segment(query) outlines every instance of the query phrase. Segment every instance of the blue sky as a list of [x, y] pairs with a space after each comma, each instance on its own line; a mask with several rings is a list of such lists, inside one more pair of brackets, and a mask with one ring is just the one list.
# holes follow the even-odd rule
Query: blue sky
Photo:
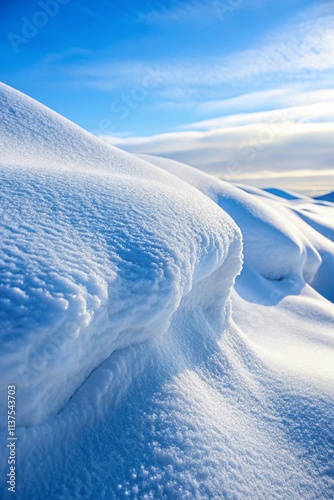
[[[227, 100], [260, 91], [266, 91], [300, 81], [313, 87], [319, 86], [318, 71], [297, 67], [297, 76], [293, 66], [284, 70], [281, 63], [294, 57], [289, 51], [298, 44], [308, 44], [307, 33], [302, 30], [303, 23], [312, 22], [319, 4], [331, 7], [332, 2], [308, 0], [276, 0], [158, 1], [124, 2], [81, 0], [51, 0], [29, 1], [19, 0], [1, 5], [2, 31], [0, 49], [2, 58], [1, 80], [42, 102], [87, 129], [103, 135], [129, 136], [148, 135], [172, 131], [183, 125], [231, 113], [231, 108], [222, 104]], [[262, 110], [274, 103], [258, 100], [254, 104], [244, 103], [246, 111]], [[326, 67], [320, 76], [324, 86], [329, 87], [328, 76]]]

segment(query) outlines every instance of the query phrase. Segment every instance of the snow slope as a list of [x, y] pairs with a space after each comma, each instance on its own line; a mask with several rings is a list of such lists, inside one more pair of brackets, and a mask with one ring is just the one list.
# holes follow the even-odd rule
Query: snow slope
[[[280, 196], [254, 188], [230, 185], [177, 162], [155, 157], [134, 157], [104, 143], [48, 109], [5, 85], [0, 86], [1, 245], [0, 249], [1, 401], [9, 382], [17, 384], [18, 462], [17, 496], [22, 499], [119, 498], [331, 498], [334, 492], [333, 405], [334, 357], [333, 248], [333, 205], [297, 196]], [[6, 463], [1, 462], [0, 475], [5, 478]]]
[[331, 278], [334, 271], [334, 229], [333, 204], [326, 207], [310, 198], [280, 192], [279, 196], [256, 188], [231, 185], [177, 161], [145, 155], [140, 156], [191, 184], [214, 201], [236, 221], [242, 232], [244, 245], [245, 270], [250, 269], [268, 280], [291, 280], [297, 292], [310, 283], [317, 291], [330, 300], [334, 302], [334, 289]]
[[[260, 355], [270, 355], [272, 362], [281, 362], [283, 369], [295, 372], [299, 369], [309, 377], [318, 376], [318, 381], [331, 392], [334, 378], [334, 355], [333, 351], [334, 329], [333, 305], [327, 301], [334, 301], [334, 205], [324, 206], [310, 198], [293, 193], [285, 193], [277, 189], [274, 194], [268, 191], [246, 186], [234, 186], [173, 160], [144, 155], [140, 156], [187, 181], [218, 203], [238, 224], [242, 232], [244, 243], [244, 265], [241, 275], [237, 278], [233, 296], [235, 316], [243, 330], [248, 330], [248, 338], [252, 337], [259, 343]], [[312, 371], [308, 370], [311, 363]]]
[[[20, 376], [20, 420], [24, 425], [37, 423], [60, 410], [91, 371], [116, 350], [162, 334], [167, 328], [182, 299], [197, 285], [219, 271], [231, 253], [236, 264], [231, 264], [230, 287], [240, 266], [240, 234], [235, 224], [205, 196], [194, 196], [194, 189], [174, 177], [100, 142], [42, 106], [3, 86], [1, 90], [1, 175], [4, 188], [1, 194], [1, 209], [3, 217], [1, 259], [2, 264], [0, 321], [2, 325], [1, 378], [11, 380]], [[218, 307], [225, 307], [222, 297]]]

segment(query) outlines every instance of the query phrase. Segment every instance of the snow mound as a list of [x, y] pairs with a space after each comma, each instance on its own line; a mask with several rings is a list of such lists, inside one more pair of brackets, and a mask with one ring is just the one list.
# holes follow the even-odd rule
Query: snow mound
[[307, 372], [310, 381], [313, 376], [321, 380], [322, 389], [330, 390], [334, 380], [333, 350], [334, 346], [334, 309], [326, 300], [334, 301], [334, 206], [322, 204], [305, 196], [279, 196], [253, 187], [235, 186], [214, 178], [189, 166], [173, 160], [146, 155], [139, 156], [186, 181], [211, 198], [236, 221], [242, 232], [244, 246], [244, 263], [242, 271], [235, 284], [232, 297], [234, 317], [252, 342], [252, 346], [266, 362], [270, 356], [270, 367], [278, 364], [282, 370], [300, 374], [303, 378]]
[[[31, 99], [1, 84], [0, 91], [0, 169], [3, 186], [0, 205], [2, 225], [0, 298], [1, 348], [1, 379], [5, 382], [19, 379], [19, 415], [21, 424], [34, 424], [59, 411], [93, 370], [116, 350], [160, 336], [166, 331], [173, 315], [186, 295], [200, 283], [204, 283], [220, 270], [231, 252], [236, 262], [225, 270], [231, 285], [241, 263], [240, 233], [233, 221], [206, 197], [176, 178], [144, 162], [105, 144]], [[212, 283], [223, 323], [224, 304], [228, 294]]]
[[245, 266], [258, 272], [262, 277], [272, 280], [292, 279], [301, 286], [306, 282], [311, 282], [315, 277], [321, 264], [321, 257], [313, 241], [307, 238], [296, 222], [296, 218], [280, 204], [270, 203], [271, 196], [267, 197], [260, 192], [258, 196], [254, 196], [254, 187], [251, 193], [223, 181], [215, 179], [204, 173], [176, 161], [141, 154], [142, 158], [149, 160], [154, 164], [188, 182], [212, 199], [232, 217], [241, 229], [243, 237]]

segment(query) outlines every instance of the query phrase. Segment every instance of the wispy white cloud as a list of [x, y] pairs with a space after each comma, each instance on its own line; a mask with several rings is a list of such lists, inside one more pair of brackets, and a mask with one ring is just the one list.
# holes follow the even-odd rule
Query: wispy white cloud
[[[327, 81], [323, 79], [318, 82], [314, 82], [303, 84], [297, 84], [285, 85], [281, 87], [255, 91], [238, 95], [234, 97], [222, 99], [210, 99], [208, 95], [200, 101], [192, 93], [182, 92], [183, 100], [177, 91], [173, 94], [160, 92], [160, 94], [166, 95], [166, 100], [148, 105], [149, 110], [191, 110], [196, 109], [202, 115], [210, 116], [215, 115], [219, 115], [218, 120], [222, 120], [221, 115], [230, 115], [239, 112], [244, 112], [248, 113], [257, 110], [268, 110], [302, 105], [315, 104], [330, 101], [334, 99], [334, 90], [332, 87], [332, 80]], [[205, 120], [195, 123], [178, 125], [177, 129], [186, 129], [194, 126], [201, 128], [205, 127], [207, 121], [210, 127], [211, 120]]]
[[200, 21], [201, 23], [214, 17], [221, 21], [224, 20], [225, 16], [241, 9], [248, 8], [256, 9], [274, 0], [183, 0], [180, 1], [173, 1], [169, 6], [163, 5], [158, 8], [150, 9], [138, 13], [139, 20], [147, 23], [156, 25], [194, 21]]
[[330, 94], [333, 99], [319, 104], [312, 104], [262, 112], [237, 114], [227, 117], [189, 125], [188, 130], [148, 137], [122, 138], [108, 137], [104, 139], [135, 154], [150, 154], [167, 157], [184, 162], [220, 177], [235, 181], [268, 186], [274, 184], [297, 189], [298, 182], [304, 190], [315, 190], [322, 191], [325, 183], [330, 190], [334, 188], [333, 136], [334, 132], [334, 96]]
[[184, 21], [189, 21], [199, 20], [203, 21], [204, 19], [218, 14], [215, 11], [214, 6], [212, 2], [195, 0], [188, 1], [174, 2], [168, 6], [161, 5], [159, 8], [155, 8], [151, 10], [138, 12], [138, 17], [139, 21], [151, 24], [155, 24], [178, 23]]
[[304, 85], [298, 84], [254, 92], [243, 94], [229, 99], [213, 100], [202, 103], [199, 107], [202, 111], [208, 113], [213, 112], [217, 113], [221, 112], [228, 113], [239, 111], [243, 111], [247, 112], [258, 109], [273, 109], [301, 105], [316, 104], [334, 100], [334, 89], [330, 88], [310, 89], [308, 85]]
[[[241, 126], [259, 123], [270, 124], [276, 115], [278, 109], [286, 115], [292, 123], [309, 122], [330, 122], [334, 121], [334, 89], [321, 91], [309, 92], [285, 95], [285, 99], [281, 99], [280, 106], [275, 108], [272, 104], [273, 109], [262, 111], [252, 112], [237, 112], [231, 107], [234, 111], [233, 113], [226, 116], [201, 121], [182, 126], [182, 129], [194, 130], [210, 130], [220, 127]], [[298, 107], [291, 104], [304, 103]], [[245, 96], [246, 101], [252, 96]], [[265, 97], [268, 92], [264, 91]], [[260, 98], [261, 93], [257, 93]], [[311, 104], [303, 104], [309, 102]]]

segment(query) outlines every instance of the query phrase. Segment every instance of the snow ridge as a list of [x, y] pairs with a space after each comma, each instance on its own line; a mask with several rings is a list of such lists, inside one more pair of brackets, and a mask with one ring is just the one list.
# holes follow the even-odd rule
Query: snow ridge
[[[231, 251], [236, 252], [238, 264], [229, 275], [231, 284], [241, 265], [240, 232], [232, 220], [207, 198], [183, 182], [153, 166], [104, 144], [47, 109], [22, 95], [2, 85], [0, 131], [2, 156], [0, 169], [4, 188], [1, 194], [1, 211], [3, 216], [1, 259], [2, 265], [0, 311], [3, 343], [1, 369], [3, 377], [9, 380], [20, 377], [20, 420], [24, 425], [37, 423], [58, 412], [92, 371], [116, 350], [160, 336], [166, 331], [173, 316], [184, 296], [219, 270]], [[219, 303], [219, 311], [224, 309], [224, 300]]]

